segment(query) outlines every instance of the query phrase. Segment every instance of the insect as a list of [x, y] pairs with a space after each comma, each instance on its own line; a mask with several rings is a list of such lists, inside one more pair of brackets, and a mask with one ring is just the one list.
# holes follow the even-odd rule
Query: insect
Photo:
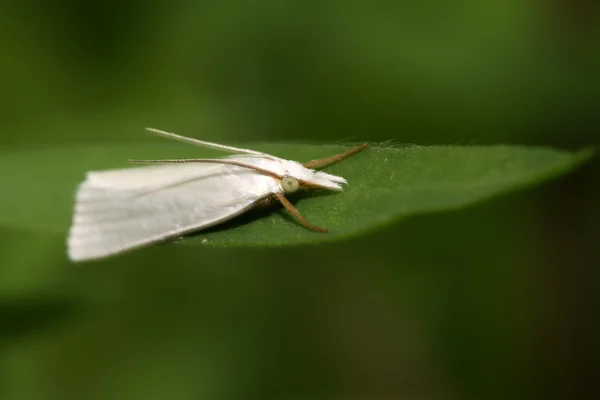
[[237, 216], [254, 207], [278, 202], [305, 227], [316, 232], [327, 232], [327, 229], [314, 226], [305, 219], [285, 196], [300, 190], [321, 189], [340, 192], [347, 179], [315, 170], [357, 153], [367, 147], [365, 143], [340, 154], [303, 163], [276, 157], [262, 152], [202, 141], [151, 128], [146, 129], [161, 136], [197, 146], [236, 153], [227, 157], [210, 159], [128, 160], [135, 163], [154, 164], [141, 167], [88, 172], [86, 178], [77, 188], [72, 224], [67, 238], [68, 255], [72, 262], [103, 258], [154, 243], [177, 237], [218, 225]]

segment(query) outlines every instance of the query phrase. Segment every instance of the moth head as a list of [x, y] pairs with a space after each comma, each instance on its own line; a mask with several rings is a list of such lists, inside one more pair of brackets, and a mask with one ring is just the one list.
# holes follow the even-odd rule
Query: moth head
[[342, 184], [346, 184], [348, 182], [344, 178], [323, 172], [304, 167], [302, 164], [288, 161], [285, 166], [287, 171], [281, 179], [281, 187], [285, 193], [292, 193], [301, 189], [307, 190], [314, 189], [321, 189], [335, 191], [342, 191]]
[[342, 191], [342, 185], [347, 183], [346, 179], [335, 175], [324, 173], [325, 172], [311, 170], [312, 174], [306, 179], [300, 180], [300, 184], [301, 188], [306, 189], [317, 189], [335, 191]]

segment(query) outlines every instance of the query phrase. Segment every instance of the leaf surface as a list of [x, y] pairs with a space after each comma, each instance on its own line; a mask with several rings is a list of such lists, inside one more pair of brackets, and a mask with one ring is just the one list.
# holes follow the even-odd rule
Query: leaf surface
[[[221, 226], [183, 239], [183, 243], [215, 245], [286, 245], [330, 241], [361, 234], [412, 215], [462, 208], [504, 193], [545, 181], [573, 169], [592, 155], [592, 150], [572, 152], [540, 147], [498, 146], [465, 147], [455, 146], [417, 146], [395, 147], [374, 144], [357, 155], [325, 168], [325, 171], [345, 177], [350, 182], [341, 193], [303, 193], [291, 198], [302, 215], [314, 225], [328, 227], [329, 234], [311, 232], [300, 225], [282, 209], [254, 210]], [[127, 159], [207, 157], [219, 157], [222, 153], [176, 144], [160, 144], [144, 142], [140, 144], [125, 144], [106, 146], [62, 147], [32, 150], [16, 149], [0, 153], [0, 176], [3, 186], [0, 196], [0, 226], [66, 234], [70, 224], [75, 189], [86, 171], [127, 166]], [[335, 145], [263, 144], [249, 147], [289, 159], [305, 161], [335, 154], [347, 150], [347, 146]]]

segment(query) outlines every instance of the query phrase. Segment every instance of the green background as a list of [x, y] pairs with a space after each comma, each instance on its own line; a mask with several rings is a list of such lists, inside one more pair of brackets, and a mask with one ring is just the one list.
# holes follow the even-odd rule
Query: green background
[[[582, 397], [597, 389], [590, 366], [599, 360], [598, 299], [600, 164], [594, 159], [570, 176], [460, 211], [415, 217], [363, 236], [334, 243], [276, 249], [224, 249], [190, 246], [157, 246], [98, 263], [74, 266], [66, 260], [64, 237], [18, 228], [0, 228], [0, 399], [284, 399]], [[0, 17], [1, 149], [10, 150], [79, 144], [145, 143], [151, 139], [143, 130], [146, 125], [221, 143], [276, 141], [319, 143], [390, 140], [421, 145], [542, 144], [571, 150], [597, 144], [600, 124], [600, 13], [594, 2], [511, 0], [491, 2], [472, 1], [362, 2], [354, 0], [317, 2], [243, 1], [49, 1], [3, 2]], [[12, 205], [20, 214], [45, 198], [24, 198]]]

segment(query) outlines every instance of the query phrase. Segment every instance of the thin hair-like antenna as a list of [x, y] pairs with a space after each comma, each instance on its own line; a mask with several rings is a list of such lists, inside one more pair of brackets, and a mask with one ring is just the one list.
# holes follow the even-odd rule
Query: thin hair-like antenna
[[209, 148], [218, 150], [225, 151], [249, 154], [271, 157], [271, 155], [257, 151], [219, 144], [211, 142], [203, 141], [196, 139], [190, 138], [172, 133], [160, 130], [153, 128], [147, 127], [146, 130], [167, 138], [201, 147]]
[[127, 160], [132, 163], [155, 164], [174, 164], [197, 163], [203, 163], [220, 164], [231, 165], [240, 167], [256, 171], [263, 174], [276, 178], [281, 179], [283, 176], [275, 173], [272, 171], [238, 161], [233, 160], [221, 159], [168, 159], [164, 160]]

